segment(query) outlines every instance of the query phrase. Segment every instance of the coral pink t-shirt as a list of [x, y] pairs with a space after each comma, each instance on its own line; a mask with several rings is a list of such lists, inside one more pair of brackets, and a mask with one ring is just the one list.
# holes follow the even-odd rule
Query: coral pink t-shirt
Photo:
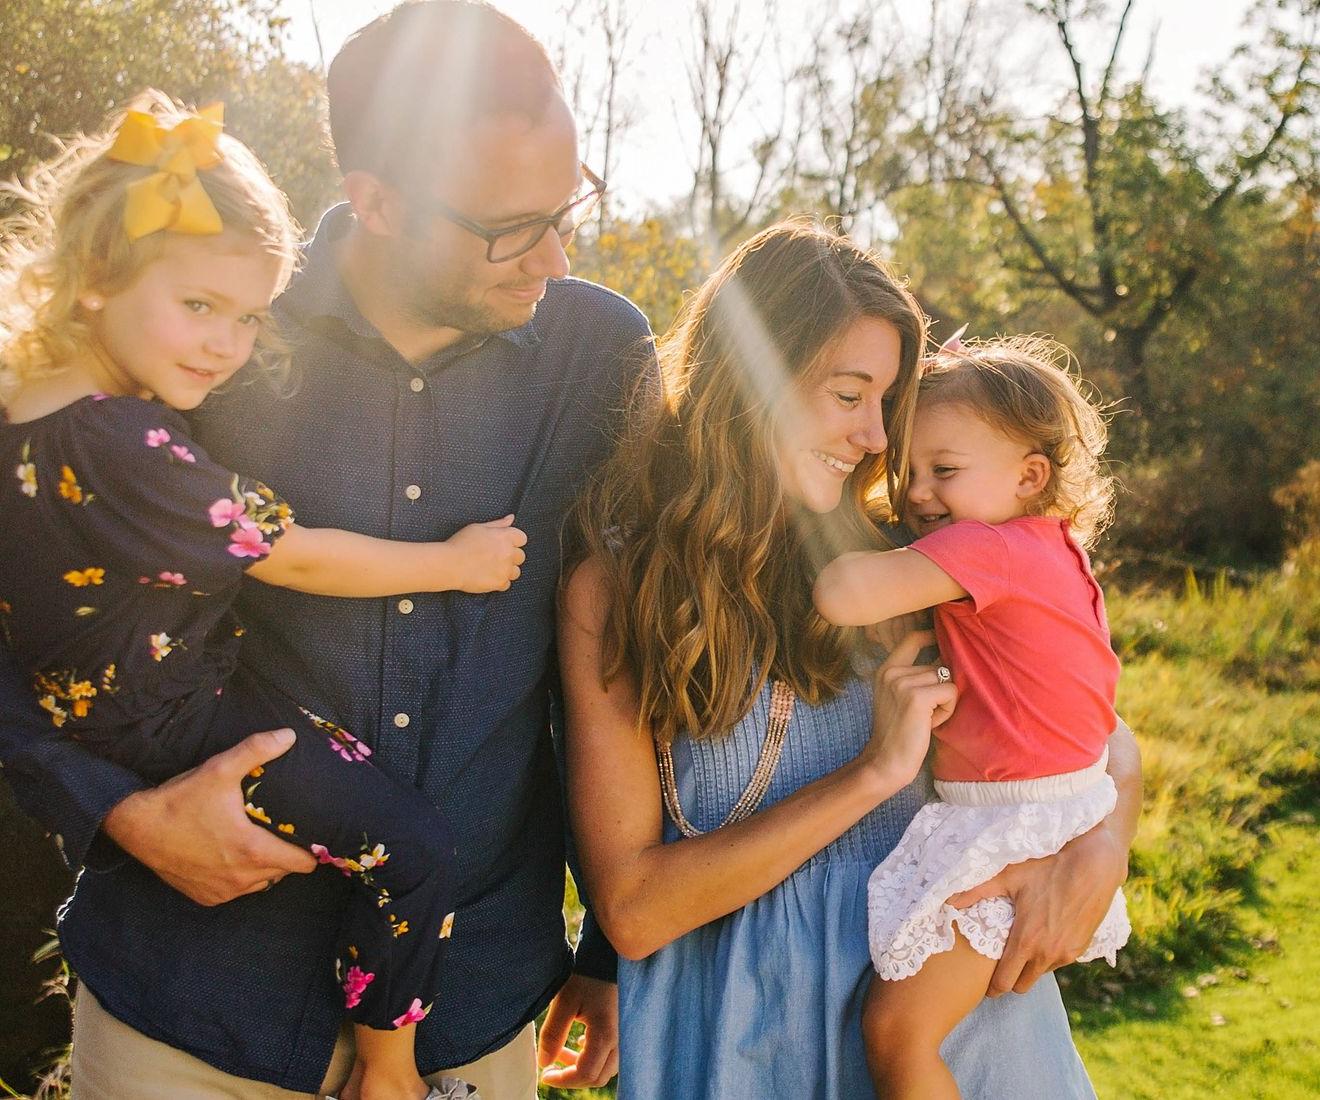
[[1037, 778], [1081, 769], [1096, 762], [1116, 724], [1114, 698], [1120, 665], [1111, 648], [1102, 592], [1091, 572], [1086, 554], [1070, 537], [1065, 519], [1026, 516], [997, 526], [965, 520], [934, 531], [910, 545], [952, 576], [970, 595], [934, 608], [935, 628], [941, 653], [960, 692], [955, 713], [935, 734], [934, 775], [952, 781], [999, 781]]

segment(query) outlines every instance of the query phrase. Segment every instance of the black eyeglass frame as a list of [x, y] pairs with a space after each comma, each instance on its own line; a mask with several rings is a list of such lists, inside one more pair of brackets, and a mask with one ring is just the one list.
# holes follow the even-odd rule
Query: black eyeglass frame
[[[443, 203], [429, 198], [416, 203], [427, 212], [436, 214], [483, 239], [487, 243], [486, 258], [489, 263], [503, 263], [519, 258], [536, 247], [543, 238], [546, 231], [554, 229], [565, 243], [569, 241], [608, 188], [606, 182], [583, 163], [579, 164], [582, 175], [591, 186], [591, 191], [575, 197], [554, 213], [545, 217], [530, 219], [496, 230], [485, 226]], [[538, 226], [542, 228], [527, 244], [510, 254], [496, 258], [494, 253], [500, 239], [525, 232]], [[568, 213], [582, 206], [581, 217], [571, 223], [571, 227], [565, 234], [558, 227]]]

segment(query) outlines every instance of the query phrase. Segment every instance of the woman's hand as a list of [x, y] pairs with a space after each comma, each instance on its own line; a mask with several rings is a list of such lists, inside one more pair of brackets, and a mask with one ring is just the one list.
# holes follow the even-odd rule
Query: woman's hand
[[952, 713], [957, 699], [957, 689], [951, 681], [941, 682], [935, 666], [913, 664], [921, 650], [935, 641], [933, 631], [915, 631], [905, 635], [875, 672], [873, 735], [859, 759], [897, 786], [904, 786], [915, 778], [924, 762], [933, 728], [945, 722]]
[[956, 908], [965, 908], [984, 898], [1007, 895], [1015, 902], [1015, 919], [1005, 949], [989, 985], [988, 995], [994, 997], [1009, 991], [1025, 993], [1042, 974], [1075, 960], [1090, 942], [1128, 872], [1128, 856], [1134, 838], [1142, 800], [1141, 754], [1130, 729], [1122, 721], [1109, 739], [1109, 772], [1118, 794], [1115, 810], [1092, 830], [1076, 838], [1052, 856], [1010, 865], [989, 881], [947, 899]]

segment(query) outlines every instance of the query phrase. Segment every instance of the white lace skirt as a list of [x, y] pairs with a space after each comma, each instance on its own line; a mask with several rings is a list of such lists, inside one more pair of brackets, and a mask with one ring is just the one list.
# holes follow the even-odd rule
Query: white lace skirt
[[[1075, 837], [1090, 830], [1115, 808], [1116, 788], [1106, 771], [1107, 753], [1092, 766], [1077, 772], [1031, 780], [1003, 782], [935, 782], [941, 800], [924, 806], [913, 819], [896, 848], [872, 873], [868, 887], [868, 916], [871, 956], [879, 977], [894, 981], [913, 976], [930, 956], [953, 948], [955, 924], [978, 953], [993, 959], [1001, 958], [1014, 917], [1013, 903], [1006, 897], [986, 898], [961, 911], [945, 903], [950, 896], [983, 883], [1011, 864], [1053, 854]], [[1093, 940], [1077, 961], [1105, 958], [1112, 965], [1131, 931], [1122, 890], [1118, 890]]]

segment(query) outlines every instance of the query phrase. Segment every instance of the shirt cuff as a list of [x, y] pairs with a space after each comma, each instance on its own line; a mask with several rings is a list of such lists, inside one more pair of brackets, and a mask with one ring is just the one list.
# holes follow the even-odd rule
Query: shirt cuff
[[617, 982], [617, 954], [596, 921], [589, 908], [584, 915], [579, 941], [575, 953], [573, 972], [587, 977], [610, 982]]
[[109, 870], [127, 858], [119, 847], [100, 833], [100, 826], [106, 815], [126, 797], [149, 786], [139, 776], [123, 767], [81, 751], [76, 769], [70, 774], [49, 770], [39, 778], [30, 775], [23, 781], [10, 783], [17, 801], [25, 811], [53, 833], [67, 865], [73, 870], [85, 865], [97, 870]]

